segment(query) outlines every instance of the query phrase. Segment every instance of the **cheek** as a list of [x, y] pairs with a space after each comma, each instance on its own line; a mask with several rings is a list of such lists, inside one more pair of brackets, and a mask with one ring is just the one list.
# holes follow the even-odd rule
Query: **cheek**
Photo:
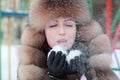
[[49, 47], [53, 48], [55, 44], [55, 36], [58, 36], [52, 33], [55, 33], [48, 30], [46, 30], [45, 33], [46, 39], [49, 46]]
[[68, 39], [68, 43], [67, 44], [68, 48], [71, 48], [74, 43], [76, 36], [76, 29], [72, 29], [74, 30], [70, 30], [68, 33], [68, 37], [67, 35]]
[[69, 40], [74, 40], [76, 36], [76, 29], [73, 28], [73, 29], [68, 32], [69, 36], [71, 39]]

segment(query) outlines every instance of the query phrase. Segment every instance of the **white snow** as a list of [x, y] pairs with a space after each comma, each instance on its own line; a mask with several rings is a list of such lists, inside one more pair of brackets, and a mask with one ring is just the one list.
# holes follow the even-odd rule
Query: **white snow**
[[[114, 52], [113, 50], [112, 58], [113, 56], [113, 61], [111, 67], [113, 68], [117, 68], [118, 69], [119, 68], [120, 70], [120, 50], [115, 50]], [[120, 71], [118, 71], [114, 70], [114, 71], [119, 78], [119, 80], [120, 80]], [[118, 59], [118, 60], [117, 61], [117, 59]]]
[[[6, 45], [2, 45], [1, 50], [1, 58], [2, 62], [1, 63], [2, 66], [1, 67], [2, 73], [1, 71], [2, 75], [2, 80], [13, 80], [17, 80], [17, 71], [18, 61], [16, 55], [16, 46], [12, 45], [10, 48], [10, 63], [7, 62], [9, 62], [8, 59], [9, 61], [8, 53], [9, 55], [8, 50], [8, 46]], [[10, 66], [7, 64], [10, 64], [11, 70], [10, 68], [10, 73], [9, 75], [9, 70], [8, 66]], [[11, 77], [8, 76], [11, 75]], [[9, 79], [9, 78], [10, 78], [11, 79]]]
[[[6, 45], [2, 45], [2, 51], [1, 49], [2, 54], [1, 52], [2, 58], [1, 57], [2, 61], [2, 67], [1, 65], [2, 69], [2, 80], [17, 80], [17, 73], [18, 61], [16, 55], [16, 48], [17, 46], [16, 45], [12, 45], [11, 47], [11, 51], [10, 55], [12, 56], [10, 56], [11, 60], [10, 58], [11, 64], [10, 62], [11, 67], [11, 71], [10, 69], [11, 73], [10, 76], [11, 74], [11, 79], [7, 79], [9, 78], [8, 75], [8, 46]], [[120, 66], [117, 65], [120, 64], [120, 50], [116, 50], [113, 54], [113, 63], [111, 67], [114, 68], [120, 68]], [[119, 78], [120, 80], [120, 71], [114, 71], [117, 75]], [[116, 61], [115, 56], [116, 54], [119, 61], [118, 64]]]
[[66, 56], [66, 60], [69, 64], [70, 62], [70, 60], [75, 58], [75, 56], [80, 56], [81, 52], [82, 51], [76, 50], [71, 50], [68, 55], [67, 52], [62, 46], [58, 45], [57, 45], [53, 47], [54, 48], [50, 50], [47, 56], [47, 59], [53, 50], [54, 51], [57, 53], [59, 51], [61, 51], [63, 55], [64, 53]]
[[69, 65], [71, 59], [74, 59], [76, 55], [77, 56], [80, 56], [81, 55], [81, 51], [79, 50], [71, 50], [67, 56], [66, 59]]
[[54, 48], [50, 50], [47, 56], [48, 58], [50, 54], [52, 52], [50, 51], [55, 51], [57, 54], [58, 51], [62, 51], [63, 54], [67, 55], [67, 53], [63, 47], [59, 45], [57, 45], [53, 47]]

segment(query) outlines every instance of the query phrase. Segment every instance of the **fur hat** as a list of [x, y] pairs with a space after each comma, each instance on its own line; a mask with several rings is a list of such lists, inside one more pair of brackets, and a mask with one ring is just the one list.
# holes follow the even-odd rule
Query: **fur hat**
[[36, 29], [44, 30], [44, 29], [46, 22], [52, 19], [54, 19], [60, 17], [70, 17], [74, 19], [76, 21], [81, 22], [79, 23], [84, 24], [88, 22], [91, 18], [89, 8], [89, 4], [88, 6], [87, 0], [33, 0], [33, 2], [31, 4], [29, 12], [29, 22], [31, 26], [36, 27], [38, 28]]

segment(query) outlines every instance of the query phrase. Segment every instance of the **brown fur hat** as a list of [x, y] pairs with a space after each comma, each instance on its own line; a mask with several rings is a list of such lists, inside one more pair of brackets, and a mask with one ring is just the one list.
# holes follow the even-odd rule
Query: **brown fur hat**
[[79, 21], [82, 24], [84, 24], [88, 22], [91, 18], [89, 8], [89, 4], [88, 6], [87, 0], [33, 0], [33, 2], [31, 4], [29, 12], [29, 22], [31, 26], [36, 27], [38, 28], [36, 29], [43, 30], [46, 24], [46, 22], [52, 19], [60, 17], [70, 17], [74, 19], [75, 21]]

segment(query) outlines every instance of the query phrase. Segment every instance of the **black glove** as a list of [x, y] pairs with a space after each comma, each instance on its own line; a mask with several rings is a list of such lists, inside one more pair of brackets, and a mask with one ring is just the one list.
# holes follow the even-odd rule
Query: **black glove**
[[65, 73], [70, 74], [80, 73], [79, 74], [80, 76], [84, 75], [82, 74], [85, 73], [86, 69], [87, 60], [85, 55], [79, 55], [81, 56], [77, 56], [73, 59], [71, 59], [69, 64], [67, 64], [67, 72]]
[[61, 78], [61, 79], [65, 77], [66, 65], [67, 65], [66, 60], [66, 56], [61, 54], [63, 53], [60, 51], [59, 51], [56, 53], [55, 51], [51, 51], [50, 55], [48, 59], [48, 64], [47, 62], [49, 74], [54, 77]]

